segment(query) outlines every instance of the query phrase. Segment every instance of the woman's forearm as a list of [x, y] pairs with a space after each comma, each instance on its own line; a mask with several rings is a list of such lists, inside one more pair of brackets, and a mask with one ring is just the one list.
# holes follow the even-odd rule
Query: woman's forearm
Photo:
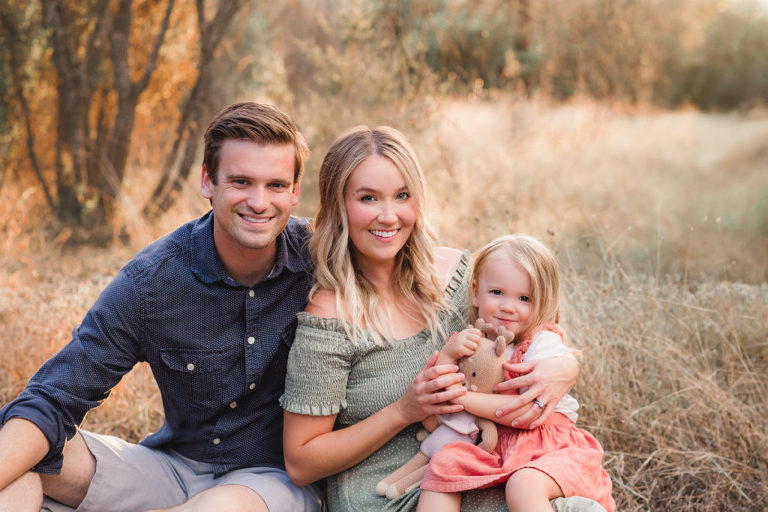
[[406, 426], [411, 423], [397, 410], [396, 404], [391, 404], [359, 423], [337, 430], [332, 430], [336, 416], [307, 416], [286, 412], [284, 422], [284, 450], [286, 469], [289, 476], [297, 485], [303, 486], [344, 470], [362, 461], [390, 440]]
[[358, 423], [338, 430], [333, 430], [336, 416], [310, 416], [285, 412], [283, 442], [287, 473], [295, 483], [302, 486], [353, 466], [372, 454], [408, 425], [418, 422], [431, 415], [453, 413], [462, 410], [461, 406], [450, 402], [466, 392], [462, 386], [453, 386], [461, 381], [464, 375], [455, 373], [458, 368], [454, 365], [435, 365], [439, 353], [434, 352], [399, 399]]

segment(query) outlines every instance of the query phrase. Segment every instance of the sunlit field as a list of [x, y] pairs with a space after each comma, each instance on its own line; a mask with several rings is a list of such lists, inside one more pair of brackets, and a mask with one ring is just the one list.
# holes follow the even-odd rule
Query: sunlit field
[[[606, 450], [605, 466], [614, 483], [614, 497], [620, 511], [760, 511], [768, 506], [768, 204], [768, 112], [757, 109], [731, 114], [706, 114], [693, 110], [664, 111], [577, 99], [565, 104], [478, 95], [470, 98], [435, 100], [417, 121], [397, 125], [410, 137], [422, 162], [431, 189], [429, 214], [443, 244], [472, 250], [499, 234], [521, 231], [539, 237], [556, 250], [565, 278], [565, 327], [571, 342], [584, 353], [581, 374], [574, 394], [582, 403], [580, 423], [600, 440]], [[101, 249], [73, 243], [81, 235], [52, 227], [39, 191], [9, 183], [0, 188], [0, 399], [4, 404], [19, 393], [34, 369], [69, 340], [71, 331], [108, 281], [141, 246], [206, 210], [206, 202], [199, 198], [197, 175], [190, 179], [184, 198], [168, 213], [149, 224], [138, 215], [153, 170], [140, 168], [125, 184], [120, 208], [124, 240]], [[110, 400], [87, 416], [84, 427], [137, 441], [160, 425], [163, 415], [150, 371], [142, 366], [113, 391]], [[326, 147], [313, 147], [298, 213], [309, 217], [317, 206], [316, 172]], [[323, 122], [319, 117], [304, 121], [306, 131]]]

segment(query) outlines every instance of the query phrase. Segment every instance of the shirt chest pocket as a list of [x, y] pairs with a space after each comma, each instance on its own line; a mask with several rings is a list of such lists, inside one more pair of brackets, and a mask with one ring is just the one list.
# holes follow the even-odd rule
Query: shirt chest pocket
[[174, 403], [181, 413], [205, 410], [210, 411], [221, 407], [223, 401], [222, 364], [222, 356], [217, 350], [203, 349], [162, 349], [160, 353], [161, 360], [166, 371], [164, 377], [167, 381], [168, 398]]

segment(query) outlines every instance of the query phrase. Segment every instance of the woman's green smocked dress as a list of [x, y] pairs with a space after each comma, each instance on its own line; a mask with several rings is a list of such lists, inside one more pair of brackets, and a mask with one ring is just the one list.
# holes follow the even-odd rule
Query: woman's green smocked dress
[[[299, 313], [296, 336], [289, 356], [285, 391], [279, 402], [285, 410], [299, 414], [320, 416], [337, 415], [335, 428], [339, 429], [363, 420], [400, 398], [430, 355], [441, 348], [444, 340], [440, 340], [439, 346], [433, 345], [427, 330], [383, 347], [366, 338], [354, 345], [346, 335], [340, 321]], [[415, 435], [421, 424], [414, 424], [404, 429], [386, 444], [362, 462], [340, 473], [327, 478], [327, 503], [330, 512], [414, 511], [418, 502], [419, 488], [393, 500], [378, 496], [375, 492], [377, 482], [409, 460], [420, 448]], [[464, 329], [468, 315], [468, 287], [470, 276], [467, 257], [464, 253], [446, 288], [446, 297], [456, 311], [441, 314], [441, 324], [447, 334]], [[462, 510], [481, 512], [507, 511], [502, 487], [464, 493]]]

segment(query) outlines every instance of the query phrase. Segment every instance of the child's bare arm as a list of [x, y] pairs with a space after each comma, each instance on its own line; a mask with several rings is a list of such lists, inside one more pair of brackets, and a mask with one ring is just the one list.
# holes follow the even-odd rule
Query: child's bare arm
[[468, 392], [466, 394], [457, 398], [452, 400], [452, 402], [463, 406], [466, 411], [477, 416], [488, 419], [502, 425], [511, 426], [516, 426], [519, 428], [526, 428], [512, 423], [518, 418], [527, 412], [533, 404], [527, 403], [518, 408], [500, 416], [497, 415], [497, 411], [503, 406], [507, 405], [510, 401], [511, 396], [490, 393]]

